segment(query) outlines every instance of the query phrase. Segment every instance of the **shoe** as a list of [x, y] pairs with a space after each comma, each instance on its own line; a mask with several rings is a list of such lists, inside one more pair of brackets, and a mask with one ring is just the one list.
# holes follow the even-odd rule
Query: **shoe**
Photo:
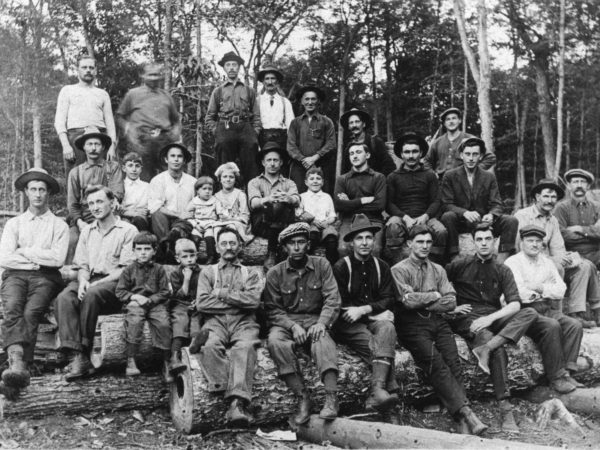
[[304, 392], [301, 396], [298, 397], [296, 412], [290, 419], [291, 425], [296, 425], [296, 426], [304, 424], [309, 420], [311, 413], [312, 406], [312, 402], [310, 396], [308, 392]]
[[189, 349], [190, 353], [195, 354], [199, 353], [201, 349], [208, 339], [209, 335], [209, 331], [203, 328], [199, 333], [193, 337]]
[[230, 406], [226, 414], [226, 421], [230, 426], [235, 427], [248, 427], [254, 420], [251, 414], [247, 410], [245, 406], [245, 400], [238, 398], [234, 398], [231, 402]]
[[384, 412], [393, 407], [398, 401], [398, 396], [395, 394], [389, 394], [383, 387], [383, 383], [380, 381], [374, 381], [370, 393], [370, 394], [365, 403], [365, 409], [368, 411], [373, 411]]
[[520, 433], [520, 430], [517, 424], [512, 410], [502, 412], [502, 423], [501, 427], [502, 431], [510, 433]]
[[71, 381], [88, 376], [95, 374], [95, 369], [90, 360], [87, 354], [82, 353], [78, 352], [73, 359], [71, 363], [69, 372], [65, 374], [65, 381]]
[[572, 384], [577, 388], [582, 388], [586, 386], [582, 383], [571, 377], [570, 373], [568, 376], [567, 374], [564, 378]]
[[182, 363], [181, 359], [175, 354], [171, 357], [169, 364], [169, 371], [171, 375], [177, 375], [177, 374], [186, 370], [186, 365]]
[[270, 251], [267, 256], [265, 260], [263, 265], [266, 270], [270, 269], [275, 265], [276, 261], [276, 256], [275, 252]]
[[599, 326], [600, 328], [600, 308], [597, 308], [592, 310], [595, 322], [596, 322], [597, 326]]
[[16, 388], [24, 388], [30, 384], [30, 374], [23, 359], [23, 347], [18, 344], [13, 344], [8, 347], [7, 352], [8, 356], [9, 368], [2, 372], [2, 380], [7, 387]]
[[134, 358], [128, 358], [127, 360], [126, 375], [130, 377], [135, 376], [139, 376], [141, 373], [136, 364]]
[[331, 420], [335, 419], [338, 415], [339, 409], [339, 403], [338, 399], [337, 392], [326, 392], [324, 405], [319, 414], [319, 417], [325, 420]]
[[167, 384], [173, 383], [174, 382], [174, 378], [172, 374], [170, 373], [169, 366], [170, 366], [168, 361], [164, 361], [163, 365], [163, 369], [162, 373], [164, 380]]
[[481, 435], [485, 430], [489, 427], [480, 421], [480, 420], [472, 410], [469, 406], [465, 406], [461, 408], [460, 412], [466, 423], [472, 435]]
[[481, 370], [488, 375], [490, 375], [489, 362], [490, 352], [490, 348], [485, 345], [481, 345], [483, 346], [476, 347], [472, 349], [472, 353], [476, 358], [478, 362], [478, 365]]
[[587, 320], [583, 317], [582, 313], [575, 313], [573, 314], [569, 314], [569, 317], [573, 318], [579, 321], [581, 324], [583, 328], [595, 328], [597, 325], [597, 321]]
[[468, 425], [464, 417], [460, 417], [457, 422], [457, 433], [460, 434], [470, 435], [471, 433]]
[[574, 391], [577, 387], [567, 379], [567, 375], [562, 377], [558, 378], [551, 381], [550, 385], [552, 389], [561, 394], [565, 394]]

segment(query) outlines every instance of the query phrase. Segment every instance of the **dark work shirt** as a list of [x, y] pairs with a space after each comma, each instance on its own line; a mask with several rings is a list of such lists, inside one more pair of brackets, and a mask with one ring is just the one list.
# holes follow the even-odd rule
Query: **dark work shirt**
[[288, 131], [287, 148], [290, 157], [298, 161], [302, 161], [306, 157], [313, 156], [318, 153], [321, 158], [331, 152], [336, 150], [336, 143], [335, 126], [330, 118], [319, 113], [315, 113], [310, 119], [307, 113], [305, 113], [293, 119]]
[[426, 213], [431, 218], [437, 217], [440, 207], [440, 200], [439, 183], [438, 178], [432, 170], [424, 168], [423, 164], [419, 164], [416, 170], [408, 170], [403, 163], [400, 168], [388, 175], [387, 180], [387, 212], [391, 215], [401, 217], [407, 214], [412, 218], [418, 217]]
[[244, 84], [242, 80], [236, 79], [235, 83], [230, 80], [226, 81], [218, 87], [214, 89], [211, 95], [205, 118], [205, 126], [214, 133], [218, 120], [221, 118], [225, 119], [238, 115], [244, 117], [258, 131], [261, 126], [259, 106], [254, 89]]
[[[342, 302], [342, 307], [359, 306], [371, 305], [372, 309], [372, 315], [378, 314], [386, 310], [392, 310], [394, 301], [394, 292], [393, 281], [389, 266], [382, 260], [378, 258], [380, 273], [380, 281], [373, 256], [365, 261], [360, 261], [352, 253], [349, 257], [352, 268], [352, 276], [349, 292], [348, 288], [349, 274], [348, 266], [344, 258], [337, 261], [333, 268], [334, 275], [336, 279]], [[363, 315], [363, 319], [366, 321], [367, 317]]]
[[124, 303], [128, 303], [131, 299], [132, 295], [137, 294], [145, 296], [149, 298], [151, 304], [156, 305], [165, 302], [168, 298], [170, 292], [166, 272], [162, 265], [151, 262], [145, 264], [141, 264], [136, 261], [123, 269], [116, 288], [116, 295], [119, 300]]
[[198, 278], [201, 270], [200, 266], [197, 264], [191, 267], [192, 271], [187, 294], [183, 293], [181, 289], [183, 285], [184, 278], [183, 271], [183, 266], [178, 266], [177, 269], [170, 274], [170, 279], [172, 291], [172, 300], [180, 303], [191, 304], [196, 298], [198, 282]]
[[[386, 180], [384, 175], [369, 168], [365, 171], [361, 172], [357, 172], [353, 169], [337, 178], [336, 181], [333, 200], [336, 210], [341, 212], [342, 216], [349, 217], [359, 213], [363, 213], [371, 219], [382, 221], [382, 212], [384, 211], [386, 203]], [[374, 201], [368, 204], [361, 204], [362, 197], [375, 197]], [[349, 200], [341, 200], [337, 195], [344, 193], [348, 196]]]
[[[568, 198], [557, 204], [554, 214], [558, 221], [561, 233], [564, 239], [567, 250], [585, 253], [598, 250], [600, 238], [600, 224], [597, 223], [600, 218], [600, 203], [587, 199], [581, 201], [574, 199]], [[582, 226], [583, 230], [583, 234], [566, 229], [576, 225]]]

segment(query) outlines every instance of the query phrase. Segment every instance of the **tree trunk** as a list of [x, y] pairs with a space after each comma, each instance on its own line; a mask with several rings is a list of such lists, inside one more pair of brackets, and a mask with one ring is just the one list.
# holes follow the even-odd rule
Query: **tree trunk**
[[557, 139], [555, 176], [558, 177], [561, 171], [561, 163], [563, 148], [563, 113], [564, 93], [565, 71], [564, 65], [565, 55], [565, 0], [560, 0], [559, 38], [559, 54], [558, 77], [557, 111]]
[[[567, 110], [566, 118], [565, 139], [564, 145], [565, 149], [565, 171], [569, 170], [571, 166], [571, 147], [570, 143], [571, 133], [571, 111]], [[560, 168], [558, 168], [556, 173], [560, 175]]]
[[377, 102], [377, 77], [375, 63], [376, 52], [373, 47], [371, 15], [369, 10], [365, 20], [367, 27], [367, 31], [366, 35], [367, 39], [367, 44], [369, 63], [371, 74], [372, 109], [373, 127], [373, 131], [374, 135], [378, 135], [379, 131], [379, 126]]
[[466, 132], [466, 128], [468, 112], [468, 63], [465, 57], [464, 64], [464, 85], [463, 106], [462, 129], [463, 134]]
[[31, 99], [32, 103], [31, 105], [32, 111], [32, 123], [33, 145], [34, 167], [38, 168], [42, 168], [42, 142], [41, 119], [41, 114], [39, 102], [40, 101], [39, 97], [37, 93], [35, 88]]
[[164, 59], [165, 81], [164, 87], [168, 92], [171, 87], [171, 78], [172, 72], [171, 68], [172, 60], [171, 43], [172, 31], [173, 17], [172, 13], [173, 1], [171, 0], [166, 0], [165, 7], [165, 21], [164, 46], [163, 50], [164, 54]]
[[524, 144], [524, 138], [526, 127], [526, 119], [529, 106], [529, 98], [525, 99], [521, 112], [519, 114], [518, 96], [515, 96], [515, 104], [514, 108], [515, 112], [515, 122], [517, 138], [517, 157], [516, 159], [517, 171], [515, 195], [515, 204], [514, 209], [515, 211], [524, 207], [527, 203], [527, 194], [525, 173], [524, 160], [525, 147]]
[[203, 134], [202, 111], [202, 44], [201, 33], [202, 11], [202, 4], [201, 0], [197, 0], [196, 7], [196, 41], [198, 64], [198, 76], [196, 80], [198, 97], [196, 108], [196, 158], [195, 175], [197, 179], [200, 175], [202, 166], [202, 140]]
[[[337, 179], [341, 174], [343, 151], [344, 129], [340, 121], [338, 124], [338, 133], [336, 163], [335, 173]], [[338, 117], [341, 117], [344, 113], [346, 98], [345, 70], [346, 69], [342, 69], [341, 74], [339, 86], [339, 102]]]
[[487, 36], [488, 32], [487, 25], [487, 12], [485, 0], [479, 0], [478, 5], [478, 14], [479, 18], [478, 37], [479, 69], [480, 73], [478, 89], [478, 103], [481, 122], [481, 137], [486, 145], [486, 152], [495, 153], [493, 134], [493, 116], [490, 97], [491, 72]]
[[555, 172], [556, 164], [556, 158], [551, 116], [551, 102], [547, 74], [548, 61], [543, 56], [535, 55], [532, 63], [536, 76], [536, 89], [538, 100], [538, 111], [541, 127], [545, 161], [545, 177], [555, 179], [557, 175]]
[[79, 8], [79, 12], [81, 16], [82, 20], [82, 32], [86, 46], [87, 54], [91, 57], [95, 58], [95, 52], [93, 43], [90, 36], [89, 27], [90, 27], [89, 22], [87, 8], [86, 0], [79, 0], [78, 4]]
[[[584, 90], [582, 90], [582, 95], [580, 101], [580, 115], [579, 120], [580, 118], [579, 129], [579, 137], [578, 160], [578, 166], [581, 167], [583, 166], [583, 153], [585, 134], [585, 111], [584, 107], [585, 103], [585, 97]], [[589, 164], [589, 157], [588, 162]]]
[[391, 32], [389, 24], [386, 28], [385, 47], [384, 57], [385, 57], [386, 87], [386, 91], [385, 108], [387, 141], [390, 142], [394, 140], [393, 109], [393, 92], [392, 88], [393, 86], [392, 82], [393, 78], [391, 66], [391, 61], [392, 57], [391, 50]]

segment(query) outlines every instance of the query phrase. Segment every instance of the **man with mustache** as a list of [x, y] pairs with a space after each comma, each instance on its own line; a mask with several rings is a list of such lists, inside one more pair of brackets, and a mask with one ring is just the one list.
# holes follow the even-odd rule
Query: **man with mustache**
[[425, 224], [434, 232], [434, 244], [431, 251], [430, 258], [435, 262], [442, 264], [445, 256], [447, 232], [442, 223], [437, 218], [440, 210], [439, 181], [433, 170], [425, 168], [421, 160], [428, 148], [427, 143], [423, 137], [411, 132], [405, 134], [398, 139], [394, 145], [394, 152], [401, 160], [400, 168], [387, 176], [387, 211], [390, 216], [386, 225], [386, 247], [384, 254], [392, 263], [396, 263], [402, 258], [401, 247], [405, 243], [410, 229], [416, 225]]
[[350, 161], [348, 155], [348, 146], [352, 143], [363, 143], [369, 147], [369, 152], [371, 156], [369, 164], [372, 169], [387, 176], [396, 169], [396, 165], [387, 148], [385, 141], [377, 135], [370, 134], [368, 130], [372, 123], [372, 118], [367, 112], [356, 108], [352, 108], [340, 117], [340, 123], [345, 130], [344, 137], [344, 148], [342, 156], [342, 168], [341, 172], [344, 173], [350, 170]]
[[228, 162], [236, 162], [240, 168], [244, 186], [259, 173], [256, 157], [258, 150], [258, 135], [261, 130], [261, 118], [258, 103], [254, 89], [247, 85], [238, 77], [240, 66], [244, 65], [244, 60], [234, 52], [227, 52], [218, 63], [224, 70], [227, 77], [226, 81], [212, 91], [205, 119], [205, 127], [214, 134], [217, 166]]
[[270, 63], [264, 66], [258, 73], [257, 79], [263, 84], [263, 89], [258, 98], [261, 122], [262, 128], [258, 137], [260, 146], [263, 147], [267, 142], [272, 141], [278, 143], [281, 148], [285, 148], [287, 141], [287, 131], [295, 117], [291, 102], [284, 96], [279, 84], [283, 81], [283, 73]]
[[[558, 200], [564, 198], [564, 190], [551, 179], [542, 179], [531, 189], [531, 194], [534, 204], [516, 212], [515, 217], [519, 222], [519, 229], [529, 225], [536, 225], [544, 229], [546, 235], [543, 240], [543, 254], [551, 258], [568, 285], [568, 294], [563, 309], [565, 313], [581, 321], [584, 328], [590, 328], [600, 324], [600, 289], [597, 270], [594, 264], [589, 260], [581, 257], [575, 252], [567, 251], [558, 220], [552, 213]], [[588, 305], [592, 309], [596, 322], [585, 320], [584, 314]]]

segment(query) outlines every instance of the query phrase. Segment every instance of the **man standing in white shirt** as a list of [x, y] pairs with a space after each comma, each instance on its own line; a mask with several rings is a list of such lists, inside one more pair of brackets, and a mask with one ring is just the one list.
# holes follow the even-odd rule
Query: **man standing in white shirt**
[[97, 74], [95, 58], [89, 56], [83, 56], [78, 63], [78, 83], [71, 85], [64, 86], [59, 93], [55, 118], [55, 128], [61, 143], [65, 165], [65, 172], [68, 173], [71, 168], [85, 161], [85, 154], [74, 151], [74, 140], [83, 134], [86, 127], [94, 126], [111, 138], [112, 143], [107, 150], [107, 159], [112, 160], [116, 158], [116, 148], [117, 136], [110, 98], [106, 91], [95, 86], [94, 82]]
[[282, 91], [279, 86], [283, 79], [283, 74], [273, 64], [268, 64], [258, 71], [257, 79], [263, 84], [263, 89], [258, 97], [260, 114], [262, 128], [259, 135], [259, 143], [261, 147], [271, 140], [278, 143], [281, 148], [285, 148], [287, 141], [287, 131], [294, 117], [294, 113], [291, 102], [284, 96]]

